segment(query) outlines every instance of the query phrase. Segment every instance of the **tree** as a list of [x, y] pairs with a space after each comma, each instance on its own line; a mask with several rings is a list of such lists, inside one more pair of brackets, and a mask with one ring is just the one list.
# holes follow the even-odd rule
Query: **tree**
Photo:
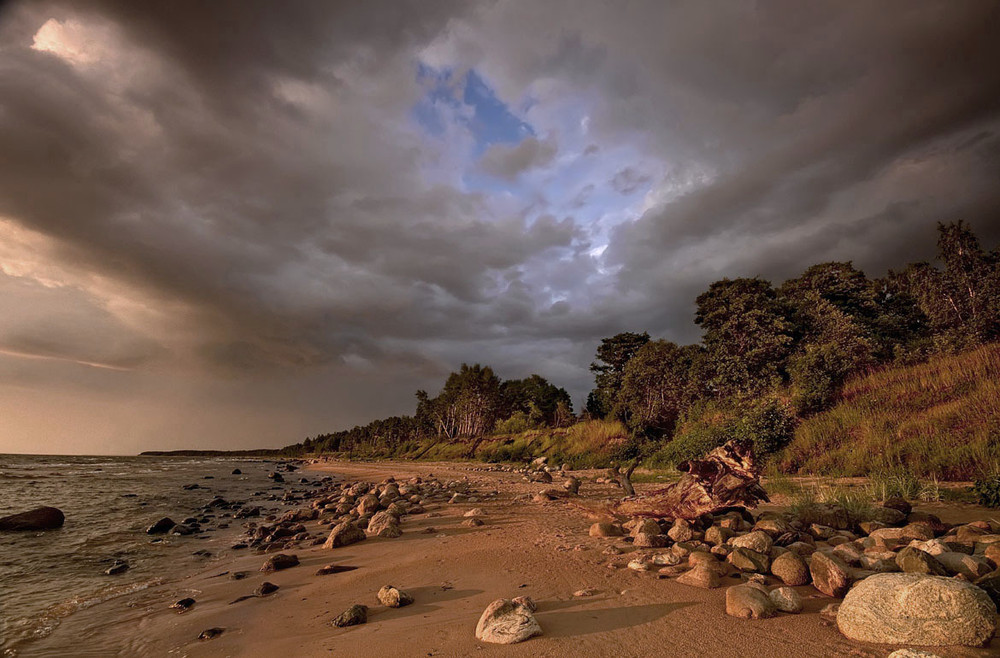
[[697, 347], [680, 347], [667, 340], [654, 340], [642, 346], [629, 361], [625, 367], [615, 411], [632, 429], [656, 436], [663, 436], [671, 434], [679, 416], [690, 403], [692, 397], [692, 387], [689, 380]]
[[565, 406], [564, 413], [572, 414], [572, 401], [567, 391], [550, 383], [541, 375], [534, 374], [524, 379], [504, 381], [501, 386], [502, 402], [500, 416], [505, 419], [519, 412], [524, 413], [534, 426], [555, 424], [560, 403]]
[[952, 224], [939, 224], [938, 259], [944, 267], [939, 269], [928, 263], [913, 263], [894, 277], [897, 283], [914, 298], [927, 319], [931, 333], [940, 349], [960, 349], [1000, 337], [1000, 269], [997, 254], [985, 252], [969, 226], [960, 221]]
[[500, 380], [488, 366], [462, 364], [459, 372], [450, 374], [441, 392], [436, 398], [430, 399], [424, 391], [418, 391], [418, 419], [431, 419], [438, 433], [450, 438], [461, 436], [480, 436], [492, 430], [501, 407]]
[[784, 362], [790, 351], [793, 340], [791, 335], [792, 325], [786, 318], [784, 309], [778, 302], [776, 292], [768, 281], [758, 278], [742, 278], [733, 280], [725, 279], [711, 284], [709, 290], [698, 296], [696, 321], [704, 330], [704, 341], [711, 373], [711, 386], [716, 395], [751, 396], [771, 388], [781, 381]]
[[626, 366], [641, 347], [649, 342], [650, 338], [648, 333], [623, 332], [602, 340], [596, 352], [596, 361], [591, 363], [590, 370], [595, 373], [595, 389], [588, 395], [587, 410], [592, 416], [602, 418], [608, 416], [614, 409]]

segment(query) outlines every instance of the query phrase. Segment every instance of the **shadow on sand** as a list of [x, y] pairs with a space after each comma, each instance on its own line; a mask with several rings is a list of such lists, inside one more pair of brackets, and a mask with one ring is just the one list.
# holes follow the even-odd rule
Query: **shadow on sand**
[[695, 602], [678, 602], [676, 603], [663, 603], [614, 608], [567, 611], [550, 611], [551, 607], [543, 605], [535, 614], [544, 629], [546, 637], [566, 637], [613, 631], [641, 625], [657, 620], [673, 612], [695, 604]]

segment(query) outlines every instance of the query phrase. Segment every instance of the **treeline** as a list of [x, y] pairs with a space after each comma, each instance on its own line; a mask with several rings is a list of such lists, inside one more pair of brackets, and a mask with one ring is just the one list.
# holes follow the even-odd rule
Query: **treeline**
[[421, 440], [431, 437], [451, 439], [462, 437], [482, 437], [495, 432], [518, 433], [531, 429], [566, 426], [574, 420], [571, 398], [565, 389], [557, 387], [536, 373], [524, 379], [501, 380], [489, 366], [463, 364], [459, 371], [450, 374], [439, 394], [432, 397], [424, 390], [416, 391], [417, 405], [414, 415], [389, 417], [347, 430], [306, 439], [301, 445], [303, 452], [345, 452], [361, 455], [399, 454], [416, 448]]
[[[830, 407], [847, 377], [887, 364], [919, 362], [934, 354], [958, 352], [1000, 338], [1000, 251], [985, 251], [966, 223], [939, 224], [937, 263], [914, 263], [880, 278], [869, 278], [848, 261], [817, 264], [778, 286], [760, 277], [718, 280], [696, 299], [696, 322], [704, 332], [700, 343], [684, 346], [643, 333], [625, 332], [601, 340], [591, 367], [596, 380], [580, 418], [620, 419], [633, 435], [634, 454], [667, 464], [698, 455], [737, 435], [752, 439], [761, 453], [775, 452], [791, 440], [797, 421]], [[387, 418], [345, 431], [317, 436], [291, 448], [306, 452], [347, 452], [360, 455], [411, 454], [430, 437], [449, 439], [518, 433], [533, 428], [562, 427], [575, 421], [569, 395], [537, 374], [521, 380], [501, 381], [490, 367], [464, 365], [450, 375], [437, 397], [418, 390], [415, 415]]]
[[791, 440], [797, 421], [830, 407], [847, 378], [885, 364], [907, 364], [925, 360], [931, 354], [959, 352], [1000, 337], [1000, 253], [984, 250], [966, 223], [939, 224], [937, 264], [915, 263], [872, 280], [849, 262], [832, 262], [815, 265], [777, 287], [762, 278], [722, 279], [696, 298], [696, 321], [704, 333], [700, 344], [681, 346], [666, 340], [651, 340], [647, 333], [623, 333], [602, 340], [592, 367], [597, 385], [588, 397], [586, 411], [593, 416], [620, 418], [639, 438], [654, 439], [657, 459], [668, 464], [697, 455], [737, 435], [755, 441], [759, 453], [775, 452]]

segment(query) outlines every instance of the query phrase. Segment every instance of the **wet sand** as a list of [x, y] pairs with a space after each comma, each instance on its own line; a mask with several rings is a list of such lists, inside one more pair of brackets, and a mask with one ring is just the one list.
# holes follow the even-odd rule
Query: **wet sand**
[[[707, 591], [623, 568], [608, 568], [609, 561], [624, 565], [628, 558], [602, 554], [609, 545], [631, 550], [621, 539], [589, 538], [587, 531], [601, 502], [621, 494], [615, 487], [584, 481], [579, 502], [529, 503], [514, 497], [539, 491], [544, 485], [525, 483], [519, 474], [478, 471], [483, 465], [387, 462], [374, 464], [332, 463], [312, 470], [326, 469], [350, 480], [406, 479], [431, 473], [443, 481], [467, 476], [478, 491], [498, 490], [495, 501], [430, 506], [425, 514], [403, 517], [403, 536], [393, 539], [371, 538], [348, 547], [296, 549], [301, 565], [269, 575], [258, 571], [267, 555], [250, 554], [169, 585], [101, 604], [71, 616], [49, 637], [36, 644], [23, 656], [277, 656], [282, 658], [324, 656], [694, 656], [771, 658], [781, 656], [885, 656], [896, 647], [867, 645], [847, 640], [817, 612], [831, 601], [809, 586], [797, 588], [805, 599], [805, 612], [762, 620], [742, 620], [725, 615], [725, 585], [741, 582], [727, 577], [722, 588]], [[473, 634], [480, 614], [492, 600], [528, 594], [538, 603], [537, 619], [545, 634], [520, 644], [501, 646], [478, 642]], [[393, 610], [379, 605], [374, 594], [387, 583], [413, 594], [415, 604]], [[342, 629], [332, 627], [328, 622], [356, 602], [370, 607], [368, 624]], [[997, 656], [997, 639], [990, 649], [936, 648], [932, 651], [947, 658]], [[266, 580], [281, 586], [274, 595], [229, 604]], [[484, 527], [464, 527], [462, 514], [475, 506], [486, 511]], [[359, 567], [352, 571], [324, 576], [315, 575], [316, 570], [329, 563]], [[193, 608], [181, 615], [167, 606], [187, 595], [198, 600]], [[226, 629], [216, 640], [199, 641], [197, 635], [212, 626]], [[250, 577], [236, 582], [218, 574], [222, 571], [251, 571]], [[598, 590], [592, 597], [573, 597], [573, 593], [586, 587]], [[948, 510], [938, 505], [926, 508], [950, 521]]]

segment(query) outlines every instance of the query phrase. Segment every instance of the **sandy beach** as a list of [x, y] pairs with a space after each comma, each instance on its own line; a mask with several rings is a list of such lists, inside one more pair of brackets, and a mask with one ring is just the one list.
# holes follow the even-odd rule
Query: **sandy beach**
[[[391, 476], [401, 481], [414, 476], [454, 479], [468, 478], [475, 491], [499, 493], [489, 502], [431, 505], [424, 514], [403, 517], [401, 538], [374, 538], [334, 550], [317, 546], [293, 550], [302, 564], [269, 575], [258, 571], [268, 555], [246, 553], [221, 570], [218, 566], [175, 582], [94, 606], [71, 616], [50, 636], [33, 645], [24, 656], [372, 656], [389, 655], [412, 656], [701, 656], [762, 658], [784, 656], [885, 656], [896, 647], [867, 645], [845, 639], [818, 611], [832, 601], [809, 586], [797, 587], [806, 604], [803, 613], [758, 620], [739, 619], [725, 615], [725, 585], [741, 582], [727, 577], [722, 588], [707, 591], [625, 568], [631, 546], [620, 539], [589, 537], [587, 531], [603, 501], [620, 495], [618, 488], [585, 480], [578, 499], [537, 503], [514, 499], [542, 488], [513, 473], [482, 471], [482, 464], [390, 463], [339, 463], [310, 467], [352, 480], [380, 481]], [[515, 645], [499, 646], [478, 642], [473, 633], [480, 615], [492, 600], [524, 595], [534, 598], [543, 635]], [[416, 603], [398, 610], [380, 606], [374, 594], [389, 583], [411, 593]], [[370, 606], [367, 624], [340, 629], [329, 622], [355, 602]], [[946, 657], [996, 656], [996, 649], [936, 648], [933, 652]], [[230, 604], [266, 580], [280, 586], [274, 594]], [[483, 508], [485, 525], [467, 528], [463, 514], [473, 507]], [[357, 569], [325, 576], [315, 575], [318, 568], [331, 563]], [[189, 596], [198, 602], [185, 614], [169, 608], [170, 603]], [[959, 521], [970, 512], [934, 508], [946, 520]], [[207, 628], [225, 629], [215, 640], [199, 641], [198, 635]], [[227, 574], [241, 570], [251, 572], [244, 580], [232, 581]], [[612, 544], [627, 552], [619, 557], [602, 553]], [[314, 521], [306, 524], [313, 533], [325, 530]], [[573, 593], [590, 588], [594, 595], [580, 598]]]

